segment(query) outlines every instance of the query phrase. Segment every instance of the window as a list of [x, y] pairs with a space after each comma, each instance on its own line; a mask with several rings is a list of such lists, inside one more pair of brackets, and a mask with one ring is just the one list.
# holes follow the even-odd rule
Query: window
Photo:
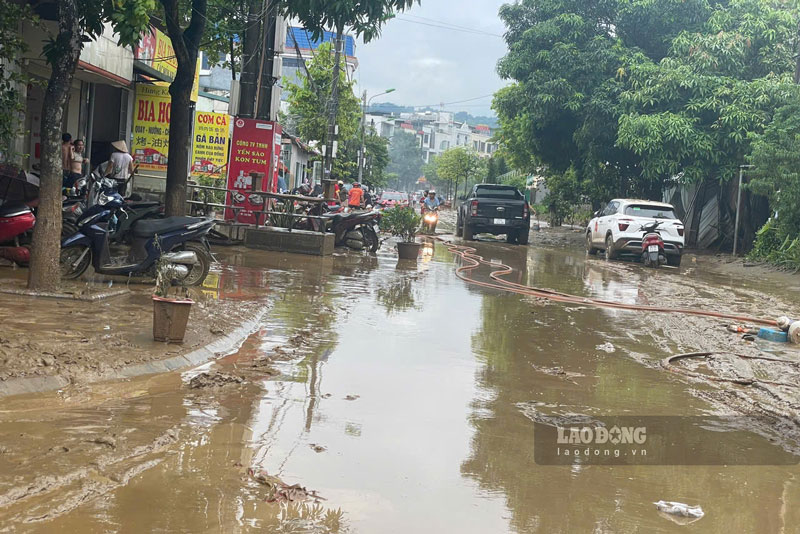
[[519, 191], [516, 188], [507, 186], [484, 186], [486, 185], [476, 187], [475, 192], [475, 196], [479, 198], [486, 198], [507, 199], [522, 200], [523, 198]]
[[440, 150], [443, 151], [447, 150], [449, 147], [449, 142], [447, 141], [442, 141], [440, 144]]
[[602, 214], [604, 216], [608, 216], [616, 214], [619, 206], [619, 202], [610, 202], [605, 209]]
[[676, 219], [675, 213], [671, 207], [664, 206], [644, 205], [627, 205], [624, 211], [626, 215], [641, 217], [660, 219]]
[[425, 134], [423, 140], [423, 146], [429, 146], [430, 140], [430, 136], [427, 134]]

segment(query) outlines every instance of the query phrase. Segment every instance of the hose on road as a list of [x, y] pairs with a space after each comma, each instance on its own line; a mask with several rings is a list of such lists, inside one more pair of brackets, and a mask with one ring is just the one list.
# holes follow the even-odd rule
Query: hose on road
[[733, 383], [738, 385], [751, 386], [762, 384], [795, 388], [800, 387], [798, 384], [772, 381], [763, 379], [753, 378], [728, 378], [713, 376], [688, 370], [675, 366], [674, 363], [680, 360], [703, 358], [710, 358], [718, 354], [728, 354], [741, 359], [754, 360], [759, 360], [771, 362], [788, 364], [796, 366], [800, 365], [800, 362], [775, 358], [745, 355], [728, 352], [697, 352], [674, 355], [661, 360], [661, 366], [665, 369], [671, 372], [703, 380], [708, 380], [716, 382]]
[[[469, 284], [546, 299], [557, 302], [623, 310], [682, 314], [732, 320], [739, 322], [758, 324], [768, 326], [777, 326], [776, 320], [688, 308], [675, 308], [643, 305], [629, 304], [562, 293], [547, 289], [534, 287], [515, 283], [501, 278], [513, 273], [514, 269], [506, 264], [488, 261], [478, 254], [476, 249], [472, 247], [451, 243], [438, 236], [434, 238], [445, 244], [449, 251], [462, 259], [462, 265], [456, 269], [456, 276]], [[482, 265], [490, 266], [493, 270], [489, 275], [493, 282], [480, 281], [469, 277], [468, 273], [480, 267]]]

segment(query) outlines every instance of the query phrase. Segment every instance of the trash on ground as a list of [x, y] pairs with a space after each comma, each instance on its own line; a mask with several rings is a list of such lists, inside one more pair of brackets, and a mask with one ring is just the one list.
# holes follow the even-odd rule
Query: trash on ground
[[197, 375], [190, 380], [189, 385], [190, 389], [196, 389], [212, 387], [219, 387], [231, 384], [239, 384], [244, 382], [244, 378], [223, 373], [217, 372], [212, 373], [204, 372]]
[[664, 514], [681, 518], [688, 518], [692, 520], [696, 520], [701, 518], [705, 515], [700, 505], [692, 506], [679, 502], [667, 501], [662, 500], [654, 503], [658, 510]]
[[358, 395], [347, 395], [343, 400], [354, 401], [360, 398], [360, 396]]
[[787, 333], [781, 330], [772, 329], [772, 328], [763, 327], [759, 329], [758, 337], [768, 341], [784, 343], [788, 342], [788, 337]]
[[310, 448], [315, 452], [320, 453], [324, 452], [328, 449], [326, 447], [318, 444], [312, 443], [308, 445], [310, 446]]
[[268, 474], [265, 470], [256, 470], [252, 468], [248, 468], [248, 473], [252, 479], [267, 487], [268, 492], [264, 502], [273, 503], [280, 503], [301, 502], [311, 500], [318, 502], [324, 499], [318, 495], [316, 491], [310, 491], [298, 484], [288, 485], [279, 478]]
[[596, 349], [602, 351], [609, 353], [614, 353], [616, 350], [615, 346], [611, 343], [610, 342], [606, 342], [606, 343], [599, 345], [596, 346]]

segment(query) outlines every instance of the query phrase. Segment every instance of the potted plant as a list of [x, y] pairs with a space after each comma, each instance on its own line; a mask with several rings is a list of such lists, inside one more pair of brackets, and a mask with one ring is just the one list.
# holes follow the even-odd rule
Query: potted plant
[[188, 289], [184, 286], [178, 286], [171, 296], [172, 282], [175, 277], [175, 266], [160, 258], [156, 264], [156, 279], [155, 288], [152, 298], [154, 306], [153, 323], [153, 340], [171, 343], [182, 343], [184, 339], [189, 316], [193, 301], [188, 296]]
[[398, 205], [384, 212], [380, 222], [381, 230], [401, 239], [401, 241], [397, 244], [397, 248], [400, 259], [417, 259], [422, 244], [415, 242], [416, 236], [421, 220], [421, 216], [417, 214], [412, 207], [404, 207]]

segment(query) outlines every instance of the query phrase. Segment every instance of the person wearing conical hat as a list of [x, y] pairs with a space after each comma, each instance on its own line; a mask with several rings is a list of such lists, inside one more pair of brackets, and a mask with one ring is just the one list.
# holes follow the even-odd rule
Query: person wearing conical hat
[[[126, 183], [134, 171], [133, 159], [128, 151], [126, 143], [123, 139], [110, 143], [114, 150], [110, 156], [105, 175], [114, 179], [121, 185]], [[125, 190], [122, 195], [127, 197], [127, 184]]]

